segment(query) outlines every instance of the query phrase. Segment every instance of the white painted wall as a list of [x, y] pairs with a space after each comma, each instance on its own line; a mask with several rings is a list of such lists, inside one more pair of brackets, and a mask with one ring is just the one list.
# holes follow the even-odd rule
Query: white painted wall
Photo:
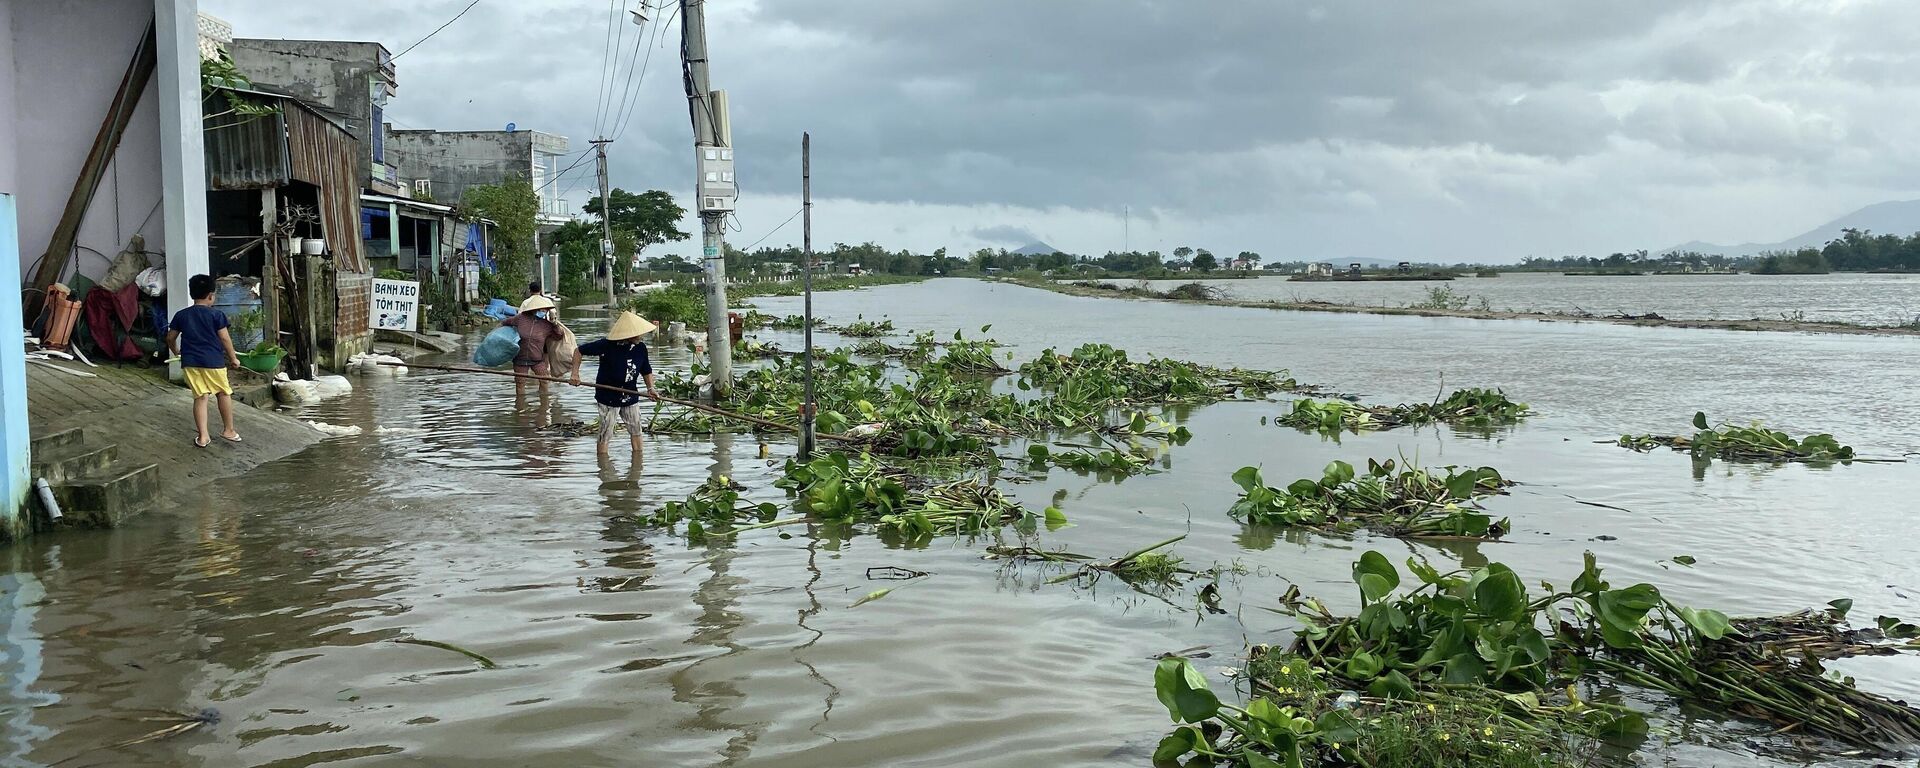
[[[155, 7], [155, 0], [82, 0], [71, 2], [0, 0], [10, 6], [9, 34], [13, 75], [5, 87], [12, 89], [13, 119], [0, 112], [0, 140], [11, 138], [19, 221], [20, 273], [24, 278], [45, 249], [134, 49]], [[165, 250], [161, 205], [161, 136], [156, 77], [140, 100], [128, 129], [79, 230], [77, 266], [82, 273], [97, 278], [133, 233], [145, 234], [149, 250]]]

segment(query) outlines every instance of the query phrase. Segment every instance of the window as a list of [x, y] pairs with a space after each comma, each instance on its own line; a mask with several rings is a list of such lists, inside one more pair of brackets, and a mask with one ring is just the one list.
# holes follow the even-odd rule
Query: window
[[369, 127], [371, 138], [372, 161], [377, 164], [384, 164], [384, 140], [383, 107], [376, 103], [371, 106], [371, 121]]

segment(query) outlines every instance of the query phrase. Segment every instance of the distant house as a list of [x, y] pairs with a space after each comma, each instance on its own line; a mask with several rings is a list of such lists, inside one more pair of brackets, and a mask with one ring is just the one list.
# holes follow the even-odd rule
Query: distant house
[[1318, 262], [1308, 264], [1305, 270], [1305, 274], [1309, 276], [1332, 276], [1335, 270], [1333, 264], [1328, 262]]
[[1413, 265], [1409, 262], [1404, 261], [1397, 264], [1397, 271], [1402, 274], [1409, 274], [1413, 272]]
[[847, 264], [847, 274], [856, 276], [865, 274], [866, 271], [861, 264], [855, 263]]

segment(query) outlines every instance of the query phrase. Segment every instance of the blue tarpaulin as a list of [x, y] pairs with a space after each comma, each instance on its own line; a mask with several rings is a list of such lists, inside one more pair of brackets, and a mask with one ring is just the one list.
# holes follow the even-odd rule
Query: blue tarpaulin
[[489, 270], [493, 269], [493, 263], [487, 248], [482, 224], [476, 222], [468, 224], [464, 248], [474, 253], [480, 266]]

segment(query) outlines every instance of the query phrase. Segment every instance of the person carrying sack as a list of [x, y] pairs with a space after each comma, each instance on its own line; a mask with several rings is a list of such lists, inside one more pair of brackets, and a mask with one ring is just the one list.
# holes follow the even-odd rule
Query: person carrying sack
[[[513, 360], [514, 372], [521, 375], [546, 376], [546, 348], [549, 340], [559, 334], [559, 326], [553, 318], [554, 303], [544, 296], [535, 295], [523, 301], [517, 314], [502, 321], [501, 325], [513, 328], [519, 335], [519, 349]], [[516, 395], [523, 395], [527, 378], [516, 378]], [[544, 396], [549, 392], [546, 380], [539, 380], [538, 393]]]
[[[637, 391], [641, 382], [645, 383], [645, 396], [650, 399], [659, 399], [653, 383], [653, 372], [646, 345], [639, 339], [657, 327], [632, 312], [622, 311], [609, 329], [606, 337], [580, 346], [571, 372], [571, 385], [581, 386], [581, 363], [585, 356], [597, 356], [599, 360], [595, 382], [599, 385]], [[600, 428], [597, 446], [598, 454], [607, 454], [616, 419], [626, 425], [635, 461], [639, 461], [642, 451], [641, 395], [596, 388], [595, 398], [600, 412]]]

